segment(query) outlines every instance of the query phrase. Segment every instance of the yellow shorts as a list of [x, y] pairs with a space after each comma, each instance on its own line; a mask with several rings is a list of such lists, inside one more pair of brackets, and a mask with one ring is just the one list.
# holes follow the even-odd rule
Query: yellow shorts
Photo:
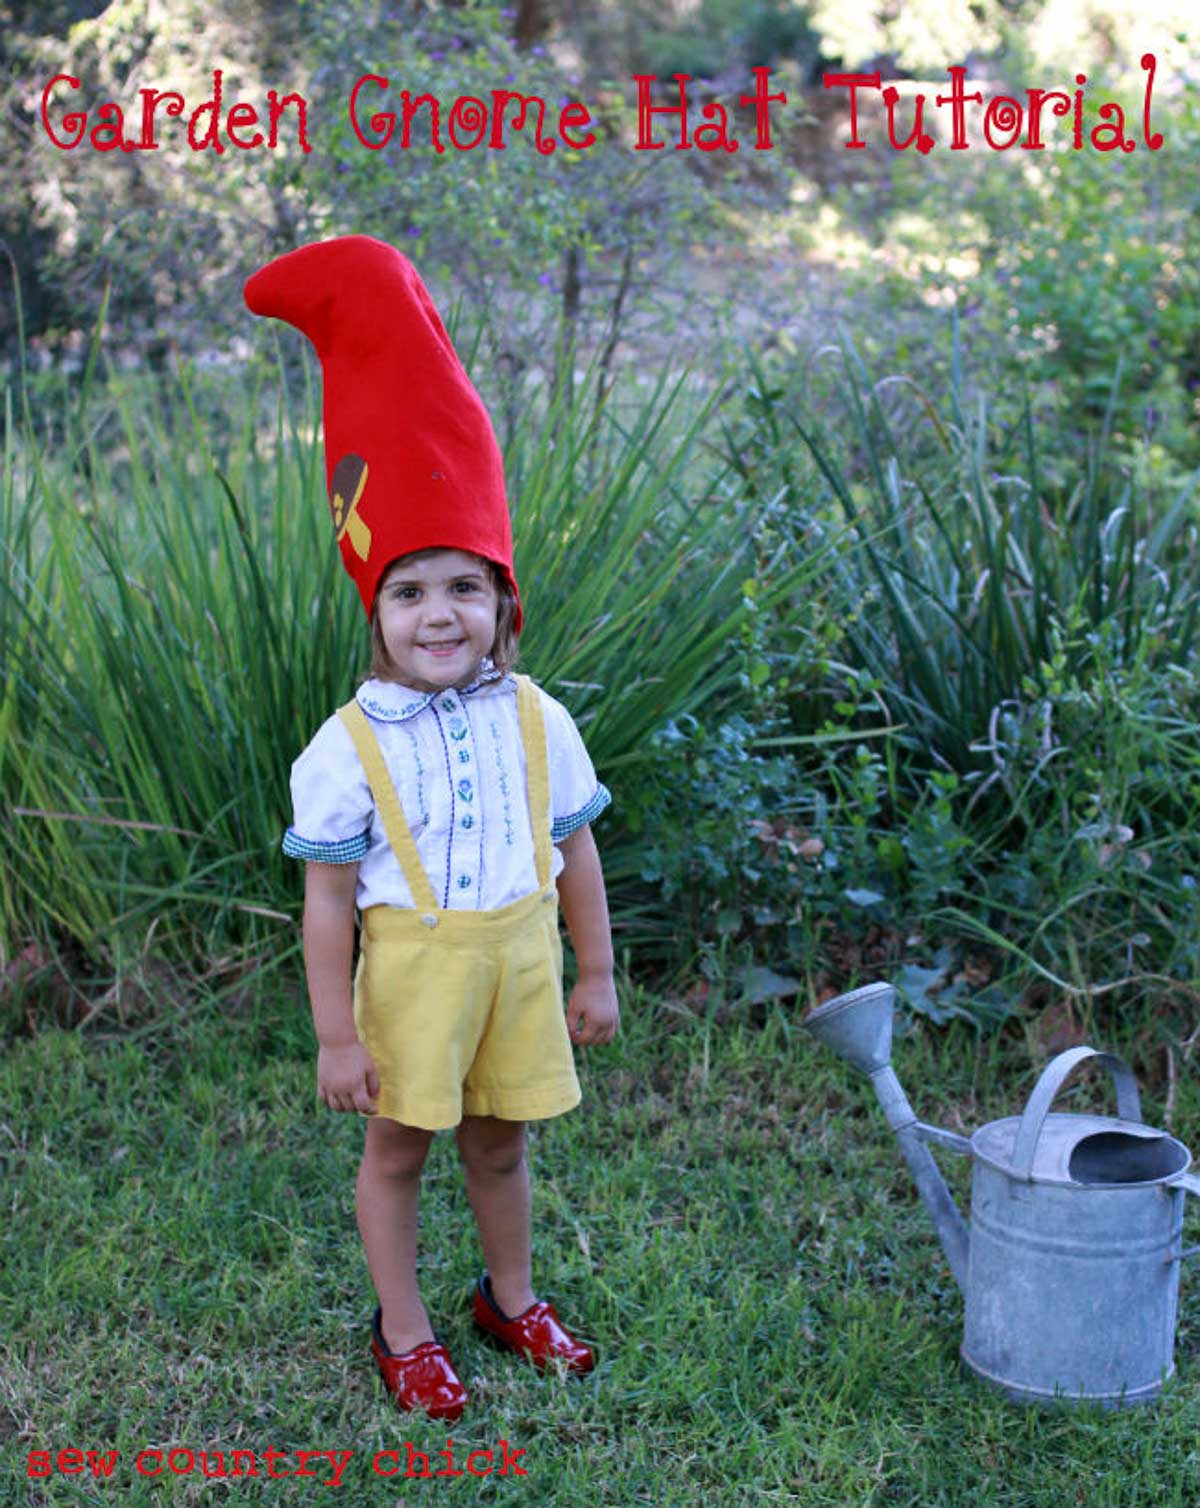
[[561, 942], [558, 934], [556, 892], [551, 888], [492, 911], [439, 910], [431, 927], [418, 911], [376, 905], [362, 912], [362, 949], [355, 981], [354, 1012], [358, 1035], [373, 1057], [381, 1081], [376, 1113], [414, 1127], [436, 1130], [458, 1125], [464, 1114], [518, 1120], [548, 1118], [573, 1108], [581, 1097], [563, 1011]]

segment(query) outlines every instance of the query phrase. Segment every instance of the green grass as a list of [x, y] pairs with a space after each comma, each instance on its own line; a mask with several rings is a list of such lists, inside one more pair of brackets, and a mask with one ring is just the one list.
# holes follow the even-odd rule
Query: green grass
[[[7, 1166], [0, 1321], [0, 1504], [210, 1504], [223, 1489], [196, 1476], [143, 1480], [132, 1463], [142, 1449], [286, 1451], [276, 1469], [296, 1470], [298, 1450], [353, 1450], [342, 1486], [244, 1479], [237, 1500], [323, 1504], [486, 1502], [541, 1505], [797, 1504], [1128, 1508], [1148, 1502], [1193, 1506], [1200, 1496], [1200, 1298], [1193, 1269], [1184, 1270], [1176, 1377], [1159, 1408], [1122, 1415], [1030, 1411], [1008, 1407], [959, 1370], [961, 1301], [866, 1083], [798, 1031], [789, 1017], [709, 1019], [626, 990], [624, 1032], [613, 1048], [583, 1058], [584, 1106], [532, 1136], [536, 1284], [600, 1351], [599, 1370], [586, 1380], [541, 1378], [474, 1338], [465, 1303], [481, 1262], [450, 1137], [437, 1139], [424, 1184], [422, 1282], [429, 1309], [473, 1393], [470, 1413], [452, 1429], [395, 1415], [372, 1372], [365, 1329], [373, 1301], [353, 1222], [352, 1192], [361, 1128], [316, 1107], [307, 1013], [298, 977], [252, 1000], [214, 1002], [142, 1036], [52, 1032], [13, 1044], [0, 1070], [0, 1155]], [[920, 1115], [961, 1131], [1019, 1106], [1037, 1068], [1015, 1030], [979, 1044], [962, 1023], [938, 1033], [922, 1022], [898, 1039], [895, 1063]], [[436, 1458], [451, 1436], [457, 1460], [507, 1439], [530, 1475], [384, 1483], [370, 1472], [375, 1452], [412, 1446]], [[35, 1484], [25, 1476], [29, 1450], [120, 1450], [114, 1487], [72, 1476]], [[1200, 1091], [1193, 1076], [1179, 1081], [1172, 1124], [1184, 1141], [1200, 1139]], [[1148, 1121], [1164, 1119], [1150, 1062], [1139, 1063]], [[953, 1159], [947, 1173], [961, 1190], [965, 1167]]]

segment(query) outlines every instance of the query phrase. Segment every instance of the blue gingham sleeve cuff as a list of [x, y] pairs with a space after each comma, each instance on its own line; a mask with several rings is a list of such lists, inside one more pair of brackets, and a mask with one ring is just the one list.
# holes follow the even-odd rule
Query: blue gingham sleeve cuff
[[335, 864], [341, 864], [358, 862], [365, 858], [369, 847], [369, 829], [358, 836], [347, 840], [316, 842], [301, 837], [293, 828], [289, 827], [283, 839], [282, 848], [286, 855], [305, 861]]
[[551, 837], [553, 842], [559, 842], [583, 826], [590, 823], [604, 811], [612, 802], [611, 792], [602, 784], [598, 784], [595, 793], [585, 806], [571, 816], [555, 819], [552, 824]]

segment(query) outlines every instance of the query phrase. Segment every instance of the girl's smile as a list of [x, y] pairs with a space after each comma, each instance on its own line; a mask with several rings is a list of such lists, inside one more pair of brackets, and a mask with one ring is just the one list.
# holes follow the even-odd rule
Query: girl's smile
[[376, 598], [380, 631], [398, 680], [416, 690], [433, 691], [464, 683], [476, 674], [482, 658], [491, 651], [496, 631], [498, 600], [488, 563], [466, 552], [445, 549], [398, 560], [387, 571]]

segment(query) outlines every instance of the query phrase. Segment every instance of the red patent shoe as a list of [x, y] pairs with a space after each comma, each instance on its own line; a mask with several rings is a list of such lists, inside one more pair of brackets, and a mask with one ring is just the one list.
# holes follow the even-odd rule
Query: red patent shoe
[[492, 1295], [489, 1277], [486, 1273], [479, 1280], [473, 1298], [473, 1319], [478, 1327], [505, 1347], [526, 1358], [541, 1369], [556, 1359], [563, 1359], [570, 1371], [583, 1374], [591, 1371], [595, 1364], [594, 1354], [586, 1344], [574, 1338], [562, 1325], [553, 1307], [548, 1302], [538, 1301], [516, 1318], [507, 1317], [497, 1306]]
[[381, 1330], [381, 1309], [376, 1309], [372, 1324], [372, 1351], [385, 1385], [400, 1409], [407, 1411], [424, 1411], [429, 1417], [454, 1421], [462, 1416], [467, 1400], [466, 1390], [455, 1372], [445, 1347], [436, 1341], [427, 1341], [403, 1353], [395, 1354], [387, 1349]]

